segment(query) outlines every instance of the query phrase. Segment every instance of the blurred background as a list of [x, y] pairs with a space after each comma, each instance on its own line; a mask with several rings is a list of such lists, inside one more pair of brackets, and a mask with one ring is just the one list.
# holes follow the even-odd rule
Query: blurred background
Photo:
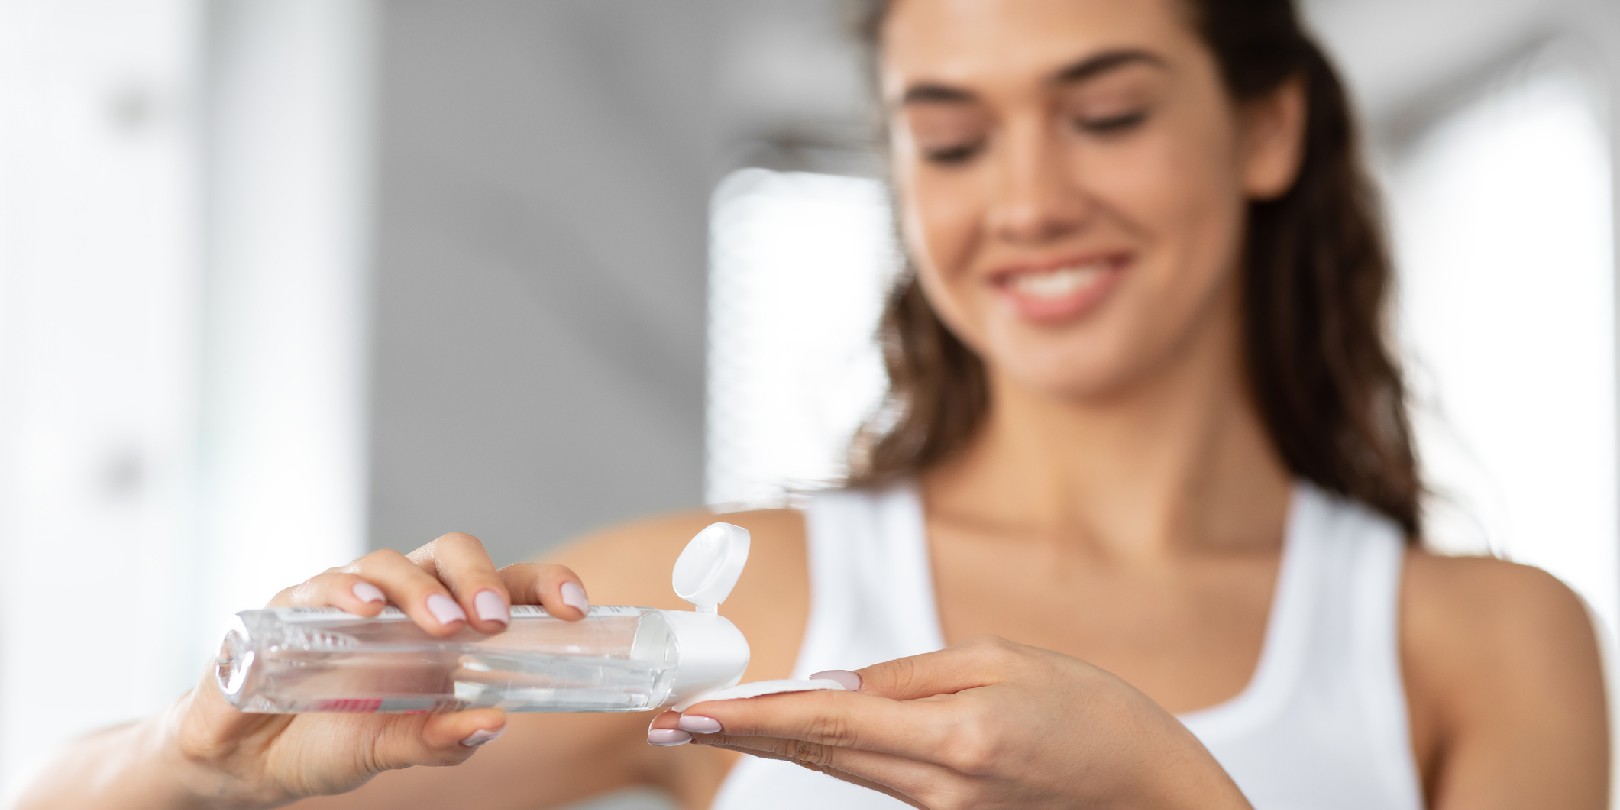
[[[196, 680], [228, 616], [317, 571], [377, 547], [412, 548], [452, 528], [480, 535], [500, 563], [520, 561], [593, 527], [664, 509], [761, 501], [837, 474], [841, 443], [883, 383], [868, 336], [895, 253], [872, 143], [866, 83], [833, 0], [0, 0], [0, 796], [49, 748], [84, 730], [156, 711]], [[1398, 331], [1416, 381], [1435, 546], [1493, 553], [1549, 568], [1586, 596], [1612, 640], [1620, 608], [1615, 189], [1620, 186], [1620, 4], [1598, 0], [1305, 0], [1309, 16], [1344, 68], [1360, 101], [1403, 267]], [[643, 796], [600, 806], [656, 806]]]

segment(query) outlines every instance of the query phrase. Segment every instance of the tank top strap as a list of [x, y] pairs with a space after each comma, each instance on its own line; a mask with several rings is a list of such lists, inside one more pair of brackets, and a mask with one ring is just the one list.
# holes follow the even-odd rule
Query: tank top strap
[[1255, 807], [1297, 806], [1302, 796], [1315, 796], [1320, 807], [1373, 807], [1412, 810], [1422, 807], [1421, 784], [1412, 752], [1399, 649], [1399, 594], [1405, 543], [1394, 522], [1348, 500], [1303, 483], [1296, 487], [1261, 660], [1248, 688], [1232, 701], [1181, 717], [1241, 786]]
[[1357, 718], [1368, 749], [1390, 752], [1373, 760], [1374, 776], [1393, 795], [1421, 795], [1421, 780], [1411, 746], [1410, 718], [1402, 670], [1400, 644], [1400, 598], [1407, 544], [1398, 525], [1357, 505], [1345, 502], [1346, 544], [1344, 575], [1345, 597], [1337, 610], [1342, 614], [1337, 621], [1347, 632], [1340, 662], [1352, 675], [1347, 686], [1355, 691], [1351, 702], [1359, 708]]

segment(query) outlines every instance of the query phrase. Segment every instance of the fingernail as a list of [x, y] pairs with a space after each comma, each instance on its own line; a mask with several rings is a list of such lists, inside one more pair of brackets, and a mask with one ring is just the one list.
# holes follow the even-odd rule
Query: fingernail
[[841, 670], [830, 670], [812, 674], [809, 679], [816, 680], [831, 680], [841, 684], [847, 691], [858, 691], [862, 683], [860, 676], [856, 672]]
[[695, 733], [710, 734], [721, 733], [722, 727], [718, 720], [709, 717], [694, 715], [683, 715], [678, 722], [679, 728], [685, 731]]
[[357, 582], [351, 590], [354, 596], [364, 602], [386, 602], [386, 596], [379, 588], [372, 584], [367, 582]]
[[675, 746], [685, 744], [691, 741], [691, 734], [678, 729], [649, 729], [647, 733], [648, 744], [656, 746]]
[[443, 594], [434, 594], [427, 598], [427, 606], [430, 612], [442, 624], [450, 624], [456, 621], [464, 621], [467, 617], [464, 611], [454, 600]]
[[476, 611], [480, 619], [486, 621], [496, 621], [507, 625], [510, 620], [509, 609], [499, 594], [491, 590], [484, 590], [476, 594], [474, 602]]
[[468, 747], [478, 747], [494, 740], [501, 736], [505, 729], [503, 728], [491, 731], [481, 729], [476, 731], [461, 741], [462, 745]]
[[581, 585], [575, 582], [565, 582], [561, 588], [561, 596], [564, 603], [583, 612], [589, 612], [589, 603], [585, 591]]

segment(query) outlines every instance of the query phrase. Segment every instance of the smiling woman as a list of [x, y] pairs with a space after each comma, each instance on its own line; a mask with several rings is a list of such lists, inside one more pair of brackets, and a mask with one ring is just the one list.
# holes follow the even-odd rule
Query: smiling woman
[[[1228, 240], [1241, 229], [1247, 266], [1238, 278], [1207, 278], [1243, 300], [1242, 351], [1276, 448], [1296, 473], [1376, 506], [1400, 522], [1409, 535], [1418, 535], [1418, 485], [1400, 369], [1383, 336], [1385, 295], [1393, 275], [1374, 208], [1376, 198], [1360, 164], [1343, 87], [1316, 45], [1304, 39], [1289, 3], [1228, 7], [1219, 2], [1165, 10], [1193, 16], [1196, 30], [1182, 30], [1182, 47], [1200, 33], [1214, 51], [1179, 66], [1142, 47], [1106, 47], [1069, 63], [1082, 41], [1056, 36], [1055, 53], [1036, 55], [1033, 32], [1009, 30], [1009, 16], [986, 10], [982, 21], [1038, 66], [1005, 62], [998, 71], [1034, 73], [1034, 84], [1005, 91], [1041, 94], [1021, 102], [1028, 121], [965, 88], [931, 78], [895, 89], [893, 73], [884, 76], [884, 92], [898, 97], [891, 123], [899, 191], [922, 211], [934, 206], [941, 236], [978, 233], [949, 221], [966, 201], [1019, 190], [987, 187], [986, 182], [1015, 182], [1006, 161], [1023, 159], [1033, 195], [1050, 191], [1071, 220], [1096, 214], [1084, 206], [1110, 207], [1119, 215], [1114, 240], [1184, 237], [1166, 248], [1230, 256]], [[898, 425], [869, 429], [870, 450], [854, 480], [872, 485], [911, 474], [955, 449], [974, 432], [987, 403], [979, 354], [961, 349], [961, 330], [941, 328], [954, 315], [923, 298], [932, 276], [924, 271], [894, 289], [883, 324], [893, 409], [903, 415]], [[1057, 258], [1063, 272], [1027, 272], [1047, 268], [1012, 265], [985, 271], [1004, 305], [1052, 326], [1099, 305], [1132, 256], [1128, 250], [1097, 254]], [[1169, 202], [1204, 215], [1217, 208], [1186, 193], [1196, 173], [1213, 168], [1255, 176], [1219, 178], [1228, 185], [1251, 183], [1248, 211], [1226, 208], [1227, 220], [1203, 235], [1175, 226], [1144, 232], [1151, 223], [1133, 216], [1159, 188], [1170, 192]], [[1264, 101], [1286, 86], [1305, 98], [1304, 144], [1267, 148], [1265, 129], [1253, 131], [1254, 143], [1220, 142], [1229, 117], [1265, 115]], [[888, 3], [877, 3], [862, 26], [868, 42], [892, 60], [904, 60], [907, 47], [963, 54], [939, 31], [923, 31], [909, 44], [881, 39]], [[1200, 68], [1206, 85], [1193, 89], [1216, 102], [1229, 93], [1236, 105], [1229, 110], [1206, 108], [1198, 121], [1187, 100], [1192, 68]], [[1156, 282], [1185, 309], [1218, 292], [1199, 289], [1182, 275]], [[1000, 228], [1019, 227], [1010, 217], [1050, 217], [1024, 227], [1052, 227], [1051, 211], [1024, 209], [1005, 213]], [[1065, 194], [1065, 173], [1098, 194]], [[1127, 355], [1152, 359], [1139, 338], [1120, 335], [1135, 347]], [[1065, 357], [1051, 360], [1067, 375], [1085, 368]], [[930, 360], [950, 364], [951, 372], [920, 367]], [[913, 255], [926, 271], [928, 246]], [[943, 240], [934, 251], [964, 249]], [[1177, 336], [1161, 334], [1159, 353]], [[1019, 137], [1035, 137], [1033, 147], [1019, 147]], [[1160, 217], [1175, 215], [1169, 206], [1157, 205]]]

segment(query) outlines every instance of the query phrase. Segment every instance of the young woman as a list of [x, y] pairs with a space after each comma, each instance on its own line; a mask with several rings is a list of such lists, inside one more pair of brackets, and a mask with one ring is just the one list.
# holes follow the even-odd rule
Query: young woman
[[[427, 717], [237, 715], [205, 681], [164, 716], [86, 738], [41, 778], [27, 807], [529, 807], [560, 804], [621, 786], [655, 786], [688, 807], [954, 807], [1603, 808], [1608, 800], [1606, 706], [1592, 626], [1577, 597], [1544, 573], [1498, 561], [1433, 557], [1420, 549], [1419, 490], [1400, 371], [1382, 331], [1391, 272], [1339, 82], [1286, 0], [897, 0], [872, 5], [871, 31], [909, 270], [891, 301], [882, 332], [891, 378], [891, 405], [862, 437], [851, 488], [812, 497], [805, 509], [730, 515], [756, 536], [755, 556], [727, 610], [755, 647], [749, 680], [806, 675], [824, 669], [858, 689], [701, 704], [679, 716], [506, 717], [491, 709]], [[277, 604], [332, 605], [368, 615], [391, 601], [431, 632], [501, 631], [508, 603], [538, 603], [569, 618], [585, 605], [581, 571], [599, 601], [666, 605], [668, 563], [709, 514], [648, 520], [580, 542], [549, 564], [495, 568], [474, 538], [449, 534], [407, 556], [379, 551], [285, 591]]]

